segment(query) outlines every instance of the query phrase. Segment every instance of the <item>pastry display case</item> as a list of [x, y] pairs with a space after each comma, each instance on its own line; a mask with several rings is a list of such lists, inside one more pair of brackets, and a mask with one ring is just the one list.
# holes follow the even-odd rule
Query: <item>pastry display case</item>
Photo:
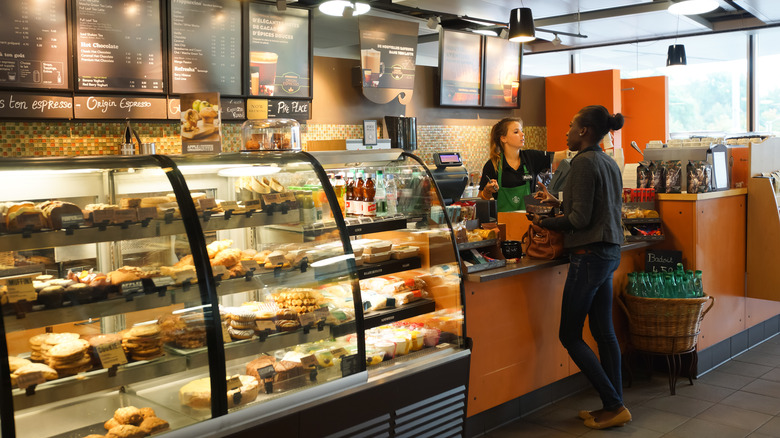
[[[75, 437], [106, 433], [114, 427], [180, 436], [226, 436], [242, 428], [262, 428], [266, 420], [318, 408], [313, 401], [333, 399], [418, 370], [432, 370], [455, 357], [467, 364], [458, 255], [439, 194], [424, 165], [415, 156], [399, 151], [372, 151], [351, 155], [362, 162], [344, 163], [344, 154], [262, 151], [240, 154], [87, 158], [18, 159], [0, 162], [0, 183], [19, 188], [0, 199], [0, 282], [3, 316], [2, 361], [2, 436]], [[318, 432], [349, 425], [352, 419], [328, 420], [311, 415]], [[462, 386], [468, 377], [459, 375], [446, 385]]]

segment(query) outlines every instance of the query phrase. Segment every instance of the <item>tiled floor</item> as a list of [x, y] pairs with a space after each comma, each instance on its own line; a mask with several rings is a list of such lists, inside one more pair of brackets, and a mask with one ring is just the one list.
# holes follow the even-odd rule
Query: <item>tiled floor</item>
[[629, 437], [652, 438], [656, 437], [685, 438], [755, 438], [780, 437], [780, 336], [776, 336], [700, 376], [691, 386], [686, 378], [678, 379], [676, 396], [670, 395], [667, 376], [657, 371], [650, 376], [636, 371], [632, 387], [624, 389], [624, 399], [633, 416], [633, 421], [625, 426], [600, 431], [588, 429], [577, 416], [578, 409], [598, 409], [602, 406], [595, 391], [587, 390], [530, 413], [519, 420], [483, 435], [488, 438], [521, 437], [525, 438], [614, 437]]

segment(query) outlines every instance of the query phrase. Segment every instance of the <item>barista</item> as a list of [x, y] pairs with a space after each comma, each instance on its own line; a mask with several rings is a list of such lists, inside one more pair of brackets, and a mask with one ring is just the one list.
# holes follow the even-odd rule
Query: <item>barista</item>
[[545, 152], [536, 150], [523, 150], [524, 142], [524, 135], [522, 131], [522, 121], [518, 118], [504, 118], [493, 126], [490, 135], [490, 144], [489, 159], [483, 168], [479, 189], [479, 197], [485, 200], [496, 199], [498, 212], [505, 212], [525, 209], [525, 196], [531, 195], [535, 188], [536, 175], [541, 172], [550, 170], [550, 159]]

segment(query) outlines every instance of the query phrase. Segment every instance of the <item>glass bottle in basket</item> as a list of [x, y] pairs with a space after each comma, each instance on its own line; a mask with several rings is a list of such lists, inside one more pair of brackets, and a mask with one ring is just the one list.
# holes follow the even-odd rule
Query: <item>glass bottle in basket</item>
[[704, 297], [703, 287], [702, 276], [702, 271], [697, 270], [694, 277], [693, 284], [694, 297]]

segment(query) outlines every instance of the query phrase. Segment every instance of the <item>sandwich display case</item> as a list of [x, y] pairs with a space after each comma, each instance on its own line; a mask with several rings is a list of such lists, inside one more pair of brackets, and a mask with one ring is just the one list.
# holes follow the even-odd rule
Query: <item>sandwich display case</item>
[[[13, 188], [0, 199], [0, 285], [2, 297], [2, 398], [0, 425], [4, 437], [78, 437], [115, 432], [180, 436], [235, 436], [280, 428], [296, 436], [327, 435], [366, 424], [384, 430], [400, 427], [457, 432], [464, 418], [468, 360], [463, 322], [462, 287], [451, 227], [426, 167], [414, 156], [400, 151], [374, 151], [350, 155], [362, 161], [345, 163], [343, 154], [265, 151], [218, 155], [14, 159], [0, 161], [0, 183]], [[355, 397], [386, 398], [384, 402], [353, 408]], [[421, 387], [419, 381], [432, 373], [450, 377]], [[338, 408], [353, 410], [347, 417], [331, 415]], [[425, 409], [444, 403], [447, 409]]]

